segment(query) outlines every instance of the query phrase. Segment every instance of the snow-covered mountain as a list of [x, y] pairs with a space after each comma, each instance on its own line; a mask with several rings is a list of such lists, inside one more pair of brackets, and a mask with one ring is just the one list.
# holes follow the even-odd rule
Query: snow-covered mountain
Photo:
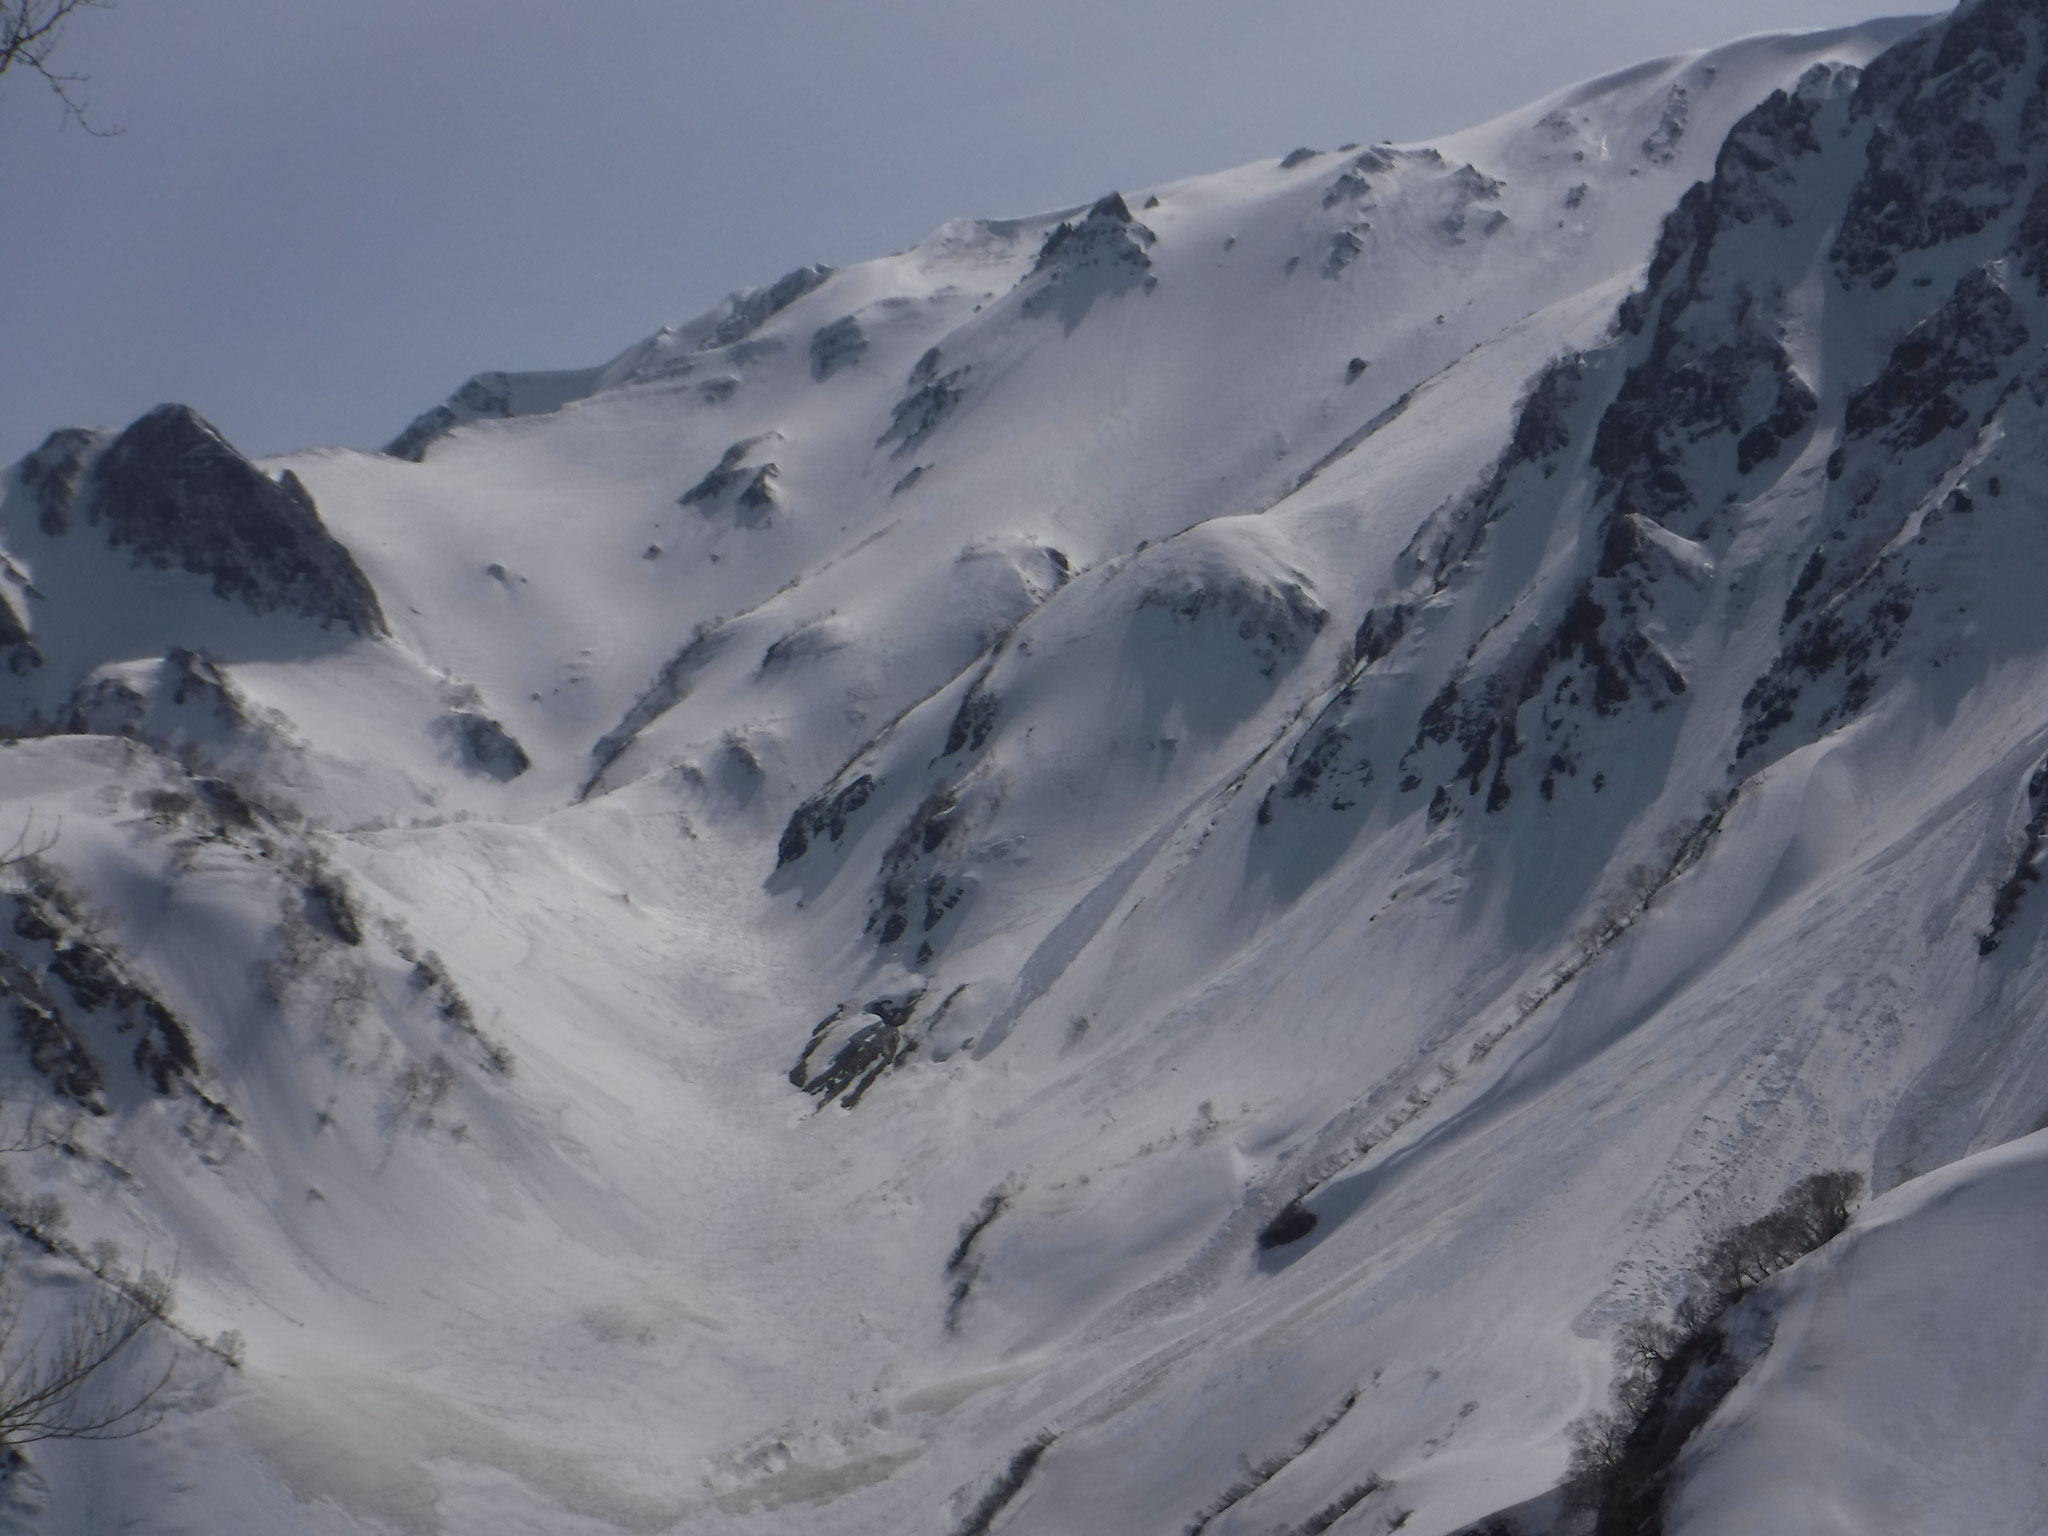
[[[1314, 151], [1021, 219], [962, 221], [883, 261], [795, 272], [589, 370], [478, 377], [376, 454], [329, 450], [253, 465], [183, 406], [113, 432], [61, 431], [9, 473], [0, 514], [0, 831], [37, 855], [6, 870], [10, 1099], [79, 1111], [66, 1145], [10, 1154], [17, 1225], [68, 1213], [37, 1294], [81, 1287], [95, 1242], [178, 1262], [181, 1325], [242, 1336], [240, 1369], [184, 1343], [175, 1412], [138, 1439], [39, 1446], [5, 1518], [47, 1532], [1195, 1533], [1550, 1530], [1571, 1420], [1605, 1401], [1616, 1330], [1679, 1295], [1702, 1234], [1754, 1215], [1803, 1173], [1853, 1168], [1885, 1194], [1866, 1221], [1759, 1293], [1745, 1379], [1688, 1451], [1671, 1530], [2008, 1530], [2048, 1502], [2037, 1446], [2048, 1374], [2036, 1338], [2040, 1146], [2048, 1093], [2038, 861], [2048, 828], [2048, 2], [1975, 0], [1951, 16], [1744, 42], [1601, 79], [1437, 144]], [[1966, 1253], [1974, 1328], [1922, 1329]], [[1996, 1397], [1931, 1434], [1906, 1394], [1959, 1402]], [[1872, 1362], [1856, 1341], [1912, 1328], [1919, 1352]]]

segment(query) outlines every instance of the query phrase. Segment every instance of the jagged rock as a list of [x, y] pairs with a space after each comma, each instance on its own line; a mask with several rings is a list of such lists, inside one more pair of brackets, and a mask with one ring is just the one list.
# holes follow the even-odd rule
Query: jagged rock
[[105, 530], [111, 547], [129, 550], [136, 564], [211, 577], [214, 593], [258, 613], [287, 612], [347, 628], [365, 637], [389, 634], [376, 594], [348, 552], [324, 527], [310, 495], [290, 471], [273, 481], [233, 449], [212, 427], [184, 405], [165, 405], [140, 418], [107, 447], [92, 468], [86, 521]]
[[[1045, 237], [1029, 276], [1047, 275], [1049, 282], [1057, 282], [1069, 274], [1100, 268], [1118, 286], [1134, 281], [1152, 265], [1147, 250], [1157, 239], [1148, 227], [1136, 221], [1121, 195], [1113, 192], [1100, 199], [1080, 221], [1063, 221]], [[1026, 305], [1026, 313], [1042, 312], [1047, 293], [1042, 288]]]

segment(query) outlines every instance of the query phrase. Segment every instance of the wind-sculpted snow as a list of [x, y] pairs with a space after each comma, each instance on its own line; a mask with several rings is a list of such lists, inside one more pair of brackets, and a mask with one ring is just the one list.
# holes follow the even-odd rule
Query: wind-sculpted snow
[[[1753, 41], [1621, 72], [1435, 144], [1310, 151], [1012, 220], [959, 220], [893, 257], [751, 289], [586, 371], [483, 379], [403, 458], [332, 450], [232, 470], [236, 485], [353, 561], [384, 623], [359, 631], [310, 600], [244, 602], [240, 575], [136, 563], [94, 530], [111, 435], [60, 432], [11, 474], [0, 516], [1, 837], [25, 834], [0, 904], [66, 892], [59, 938], [11, 940], [9, 1101], [76, 1112], [75, 1150], [16, 1153], [24, 1199], [61, 1196], [76, 1242], [180, 1253], [181, 1319], [246, 1335], [244, 1370], [133, 1443], [37, 1449], [0, 1521], [53, 1530], [838, 1533], [1345, 1532], [1558, 1536], [1569, 1425], [1608, 1399], [1611, 1351], [1687, 1295], [1690, 1255], [1814, 1170], [1865, 1174], [1880, 1213], [1757, 1294], [1791, 1309], [1712, 1356], [1750, 1371], [1678, 1461], [1667, 1529], [1731, 1529], [1786, 1488], [1771, 1425], [1798, 1420], [1812, 1359], [1847, 1369], [1813, 1273], [1865, 1273], [1903, 1299], [1935, 1295], [1925, 1247], [1882, 1239], [1943, 1209], [1893, 1189], [2033, 1130], [2048, 1107], [2048, 908], [2037, 892], [2048, 819], [2048, 519], [2048, 125], [2039, 6], [1978, 0], [1952, 18]], [[1816, 1420], [1879, 1440], [1901, 1380], [1885, 1368]], [[1915, 1378], [2038, 1391], [2021, 1351], [1989, 1376], [1945, 1342]], [[1942, 1433], [1914, 1476], [1966, 1463], [2016, 1509], [2038, 1490]]]

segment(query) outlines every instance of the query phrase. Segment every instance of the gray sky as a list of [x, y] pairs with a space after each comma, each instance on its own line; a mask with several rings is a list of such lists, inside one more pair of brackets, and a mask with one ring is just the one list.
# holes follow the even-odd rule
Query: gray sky
[[650, 331], [808, 260], [843, 265], [908, 245], [950, 216], [1018, 214], [1313, 145], [1422, 137], [1469, 125], [1569, 83], [1639, 60], [1763, 30], [1828, 26], [1915, 7], [1876, 0], [1552, 0], [1174, 0], [404, 0], [119, 0], [74, 22], [64, 60], [88, 74], [96, 119], [126, 130], [111, 140], [58, 129], [59, 112], [31, 78], [0, 81], [0, 463], [14, 459], [59, 424], [121, 424], [167, 398], [192, 403], [252, 454], [317, 444], [377, 445], [475, 371], [594, 364]]

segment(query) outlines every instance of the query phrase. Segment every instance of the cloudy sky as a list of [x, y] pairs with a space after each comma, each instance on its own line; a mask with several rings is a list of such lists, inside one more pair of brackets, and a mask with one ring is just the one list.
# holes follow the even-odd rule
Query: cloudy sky
[[252, 454], [316, 444], [377, 445], [475, 371], [591, 364], [736, 288], [816, 259], [840, 266], [909, 245], [947, 217], [1025, 213], [1314, 145], [1426, 137], [1479, 121], [1583, 77], [1749, 32], [1842, 25], [1886, 9], [1881, 0], [1427, 0], [521, 0], [121, 0], [74, 23], [63, 59], [84, 74], [102, 139], [71, 129], [32, 79], [0, 79], [0, 463], [17, 457], [58, 424], [121, 424], [166, 398], [191, 402]]

